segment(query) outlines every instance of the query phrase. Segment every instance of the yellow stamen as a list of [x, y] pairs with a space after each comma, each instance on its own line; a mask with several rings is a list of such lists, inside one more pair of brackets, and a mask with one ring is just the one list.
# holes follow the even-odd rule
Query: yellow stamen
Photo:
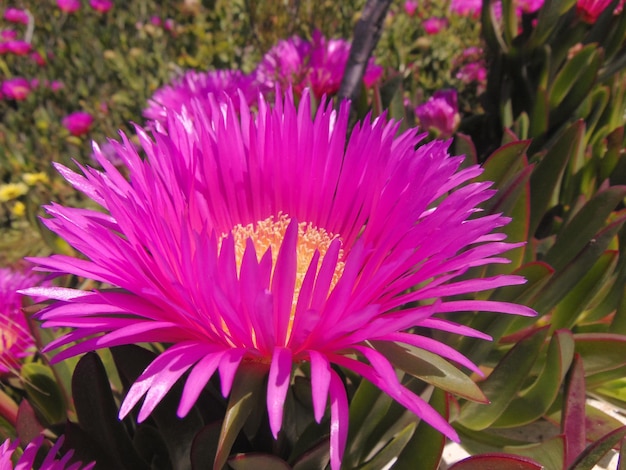
[[[254, 224], [249, 224], [245, 226], [239, 224], [234, 227], [229, 234], [222, 234], [219, 240], [219, 246], [228, 235], [233, 235], [235, 251], [236, 263], [240, 269], [248, 238], [253, 241], [258, 262], [270, 247], [271, 248], [272, 258], [272, 265], [275, 266], [280, 248], [291, 219], [288, 215], [279, 213], [277, 217], [271, 216]], [[307, 222], [299, 222], [298, 227], [298, 236], [296, 252], [297, 266], [295, 285], [287, 337], [290, 337], [299, 295], [306, 273], [309, 268], [315, 252], [319, 251], [320, 257], [317, 267], [317, 272], [333, 240], [339, 238], [338, 235], [330, 233]], [[339, 261], [336, 265], [331, 284], [330, 291], [334, 288], [343, 273], [345, 262]], [[339, 259], [343, 259], [343, 253], [340, 249]]]

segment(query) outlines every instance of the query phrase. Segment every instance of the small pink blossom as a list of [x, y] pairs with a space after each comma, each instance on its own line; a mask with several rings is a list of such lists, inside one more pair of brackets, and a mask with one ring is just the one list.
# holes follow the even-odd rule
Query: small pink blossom
[[4, 43], [7, 52], [17, 55], [22, 56], [27, 55], [31, 50], [31, 43], [21, 40], [11, 40]]
[[113, 2], [109, 0], [89, 0], [89, 3], [92, 8], [97, 11], [101, 13], [105, 13], [109, 11], [113, 6]]
[[80, 0], [57, 0], [57, 5], [59, 9], [67, 13], [73, 13], [79, 9], [81, 5], [81, 4]]
[[0, 32], [0, 39], [3, 40], [11, 40], [16, 38], [18, 33], [14, 30], [10, 29], [6, 29], [1, 31]]
[[150, 23], [155, 26], [160, 26], [162, 25], [162, 21], [161, 18], [155, 15], [153, 15], [150, 19]]
[[482, 5], [482, 0], [452, 0], [449, 7], [451, 12], [456, 14], [460, 16], [468, 16], [476, 18], [480, 16]]
[[458, 110], [457, 93], [454, 89], [438, 90], [427, 102], [420, 105], [415, 109], [415, 113], [418, 118], [423, 129], [431, 131], [439, 138], [448, 138], [452, 136], [456, 130], [460, 122], [460, 115]]
[[[611, 4], [612, 0], [578, 0], [576, 6], [576, 12], [580, 19], [585, 22], [590, 24], [594, 24], [607, 7]], [[623, 6], [624, 2], [622, 0], [618, 5], [616, 9], [619, 12]]]
[[4, 19], [10, 22], [15, 23], [28, 24], [30, 17], [27, 11], [15, 8], [6, 8], [4, 15]]
[[172, 18], [168, 18], [164, 21], [163, 25], [164, 29], [168, 31], [173, 31], [175, 27], [175, 22]]
[[31, 88], [28, 80], [22, 77], [17, 77], [9, 79], [2, 82], [1, 90], [3, 94], [6, 98], [12, 99], [18, 101], [22, 101], [26, 99], [30, 92]]
[[414, 0], [406, 0], [404, 4], [404, 8], [405, 12], [408, 16], [414, 16], [417, 10], [418, 6], [418, 2]]
[[37, 51], [35, 51], [30, 54], [30, 58], [41, 67], [42, 67], [46, 65], [46, 61], [42, 54]]
[[446, 18], [432, 17], [424, 21], [422, 25], [427, 35], [433, 35], [437, 34], [442, 30], [448, 26], [448, 21]]
[[90, 128], [93, 123], [94, 119], [92, 115], [86, 112], [82, 111], [77, 111], [66, 116], [62, 121], [63, 126], [74, 136], [80, 136], [85, 134], [89, 132]]
[[544, 0], [517, 0], [517, 6], [522, 12], [527, 13], [533, 13], [539, 10], [544, 4]]
[[64, 88], [64, 84], [60, 81], [56, 80], [54, 80], [49, 84], [49, 88], [54, 92], [56, 92]]

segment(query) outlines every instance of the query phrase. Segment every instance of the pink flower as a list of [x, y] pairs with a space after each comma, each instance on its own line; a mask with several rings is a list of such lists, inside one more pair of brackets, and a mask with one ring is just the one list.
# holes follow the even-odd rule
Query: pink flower
[[[332, 95], [338, 92], [349, 55], [350, 43], [342, 39], [327, 39], [317, 29], [313, 34], [310, 42], [296, 36], [286, 40], [281, 40], [265, 54], [256, 71], [259, 84], [268, 92], [274, 91], [278, 87], [284, 90], [291, 88], [299, 95], [307, 87], [312, 89], [316, 97], [320, 98], [324, 95]], [[379, 79], [383, 72], [382, 67], [375, 65], [374, 58], [370, 58], [365, 73], [364, 82], [367, 87], [371, 86]]]
[[414, 16], [417, 10], [418, 6], [418, 2], [414, 0], [406, 0], [404, 3], [404, 7], [405, 13], [409, 16]]
[[37, 63], [38, 66], [42, 67], [46, 65], [46, 61], [44, 57], [37, 51], [35, 51], [30, 54], [30, 58]]
[[81, 4], [80, 0], [57, 0], [57, 5], [59, 9], [67, 13], [74, 13], [80, 8]]
[[439, 33], [443, 29], [448, 27], [448, 20], [445, 18], [431, 17], [423, 22], [423, 27], [427, 35], [433, 35]]
[[50, 205], [43, 223], [83, 255], [76, 257], [57, 255], [33, 260], [42, 269], [94, 279], [117, 288], [85, 291], [56, 287], [26, 289], [28, 295], [42, 295], [54, 301], [37, 314], [44, 327], [70, 327], [74, 330], [50, 344], [48, 350], [65, 347], [54, 357], [55, 362], [99, 347], [157, 341], [170, 344], [135, 381], [122, 403], [119, 416], [124, 417], [142, 400], [138, 421], [144, 421], [177, 381], [187, 373], [177, 415], [187, 415], [211, 377], [219, 372], [223, 396], [227, 396], [240, 368], [252, 368], [267, 375], [267, 408], [271, 431], [276, 437], [282, 426], [285, 399], [294, 370], [310, 369], [314, 418], [320, 423], [330, 402], [330, 460], [332, 470], [340, 467], [348, 429], [348, 399], [342, 380], [331, 364], [362, 376], [449, 437], [457, 439], [455, 431], [434, 409], [398, 381], [391, 358], [377, 344], [412, 345], [435, 353], [480, 373], [476, 366], [452, 348], [412, 329], [449, 331], [485, 339], [485, 334], [433, 315], [442, 312], [489, 311], [533, 315], [529, 308], [502, 302], [464, 299], [463, 295], [525, 282], [520, 276], [502, 275], [488, 278], [464, 279], [468, 267], [507, 262], [500, 254], [520, 245], [504, 243], [505, 235], [496, 231], [510, 220], [500, 215], [480, 215], [476, 208], [495, 193], [486, 182], [470, 182], [483, 171], [477, 164], [460, 170], [463, 158], [448, 155], [448, 142], [437, 141], [418, 146], [421, 138], [413, 129], [398, 135], [399, 124], [381, 118], [355, 126], [348, 138], [349, 106], [344, 102], [336, 112], [328, 101], [319, 105], [313, 118], [309, 91], [305, 90], [296, 108], [293, 97], [278, 98], [273, 108], [261, 98], [254, 113], [242, 99], [238, 108], [229, 101], [208, 100], [209, 111], [199, 106], [182, 115], [170, 111], [168, 130], [156, 128], [152, 139], [138, 127], [141, 156], [122, 133], [122, 144], [114, 143], [130, 177], [128, 182], [95, 146], [96, 157], [104, 169], [81, 168], [82, 176], [59, 164], [57, 168], [74, 186], [103, 207], [105, 211]]
[[[576, 4], [576, 10], [577, 14], [581, 19], [583, 21], [590, 24], [594, 24], [598, 18], [612, 2], [612, 0], [578, 0]], [[621, 6], [623, 6], [623, 2], [620, 2], [617, 9], [621, 11]]]
[[[21, 469], [30, 469], [35, 468], [36, 457], [41, 448], [44, 441], [43, 434], [28, 444], [21, 455], [16, 461], [12, 458], [14, 453], [18, 447], [18, 439], [12, 442], [7, 438], [0, 447], [0, 469], [4, 470]], [[95, 467], [95, 462], [84, 466], [81, 462], [70, 463], [74, 452], [75, 451], [71, 450], [58, 460], [56, 457], [60, 450], [64, 440], [64, 436], [61, 436], [47, 453], [45, 459], [36, 466], [40, 470], [90, 470]]]
[[30, 85], [28, 80], [22, 77], [17, 77], [10, 79], [2, 81], [1, 91], [5, 97], [19, 101], [25, 100], [30, 93], [31, 89]]
[[527, 13], [533, 13], [539, 10], [544, 4], [544, 0], [517, 0], [517, 6], [522, 12]]
[[72, 135], [77, 136], [83, 135], [89, 132], [91, 126], [94, 120], [92, 115], [86, 112], [81, 111], [77, 111], [70, 114], [63, 118], [62, 123], [63, 125]]
[[164, 29], [168, 31], [174, 31], [175, 26], [175, 22], [172, 18], [168, 18], [164, 21], [163, 25]]
[[64, 88], [64, 84], [61, 82], [57, 80], [53, 80], [49, 85], [49, 88], [54, 92], [56, 92]]
[[448, 138], [453, 135], [460, 122], [460, 115], [458, 111], [457, 96], [456, 90], [452, 89], [446, 90], [439, 90], [425, 103], [418, 106], [415, 110], [416, 115], [420, 122], [421, 127], [434, 133], [438, 138]]
[[150, 19], [150, 23], [155, 26], [160, 26], [162, 25], [162, 21], [161, 18], [155, 15], [152, 15]]
[[113, 2], [110, 0], [89, 0], [89, 3], [92, 8], [97, 11], [101, 13], [105, 13], [109, 11], [113, 6]]
[[144, 111], [144, 117], [166, 124], [168, 109], [180, 112], [185, 105], [188, 109], [192, 105], [192, 101], [206, 102], [210, 93], [214, 93], [217, 96], [230, 96], [236, 99], [237, 92], [241, 90], [249, 104], [255, 100], [258, 93], [258, 89], [253, 76], [245, 74], [239, 70], [219, 70], [203, 72], [191, 70], [174, 80], [171, 84], [158, 89], [148, 101], [148, 106]]
[[34, 342], [24, 314], [22, 310], [23, 295], [17, 291], [41, 282], [41, 277], [29, 270], [22, 271], [5, 268], [0, 268], [0, 374], [19, 371], [21, 359], [33, 354]]
[[27, 25], [29, 23], [30, 17], [29, 13], [25, 10], [14, 8], [6, 8], [4, 15], [4, 19], [10, 22], [23, 24]]
[[0, 32], [0, 39], [3, 40], [11, 40], [16, 38], [18, 33], [14, 30], [10, 29], [6, 29], [1, 31]]
[[4, 43], [7, 52], [22, 56], [28, 54], [31, 50], [31, 43], [21, 40], [9, 40]]
[[482, 5], [482, 0], [452, 0], [450, 4], [450, 10], [451, 12], [461, 16], [470, 16], [476, 18], [480, 16]]

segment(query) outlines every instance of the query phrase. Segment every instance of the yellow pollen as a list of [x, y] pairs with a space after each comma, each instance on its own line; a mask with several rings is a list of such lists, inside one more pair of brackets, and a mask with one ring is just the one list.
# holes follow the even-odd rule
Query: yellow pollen
[[[230, 232], [234, 240], [236, 264], [240, 269], [248, 238], [253, 241], [258, 262], [271, 247], [272, 261], [272, 266], [276, 265], [279, 251], [291, 219], [288, 215], [279, 213], [277, 217], [271, 216], [254, 224], [243, 225], [238, 224]], [[291, 313], [287, 336], [288, 339], [291, 334], [299, 295], [306, 273], [309, 268], [315, 252], [319, 251], [320, 256], [317, 266], [317, 273], [328, 250], [333, 240], [338, 239], [338, 235], [330, 233], [307, 222], [300, 222], [298, 226], [298, 236], [296, 252], [297, 266], [295, 285], [292, 303]], [[335, 268], [329, 291], [333, 289], [343, 274], [345, 263], [342, 261], [338, 261]], [[222, 234], [217, 245], [221, 248], [221, 243], [230, 234]], [[343, 259], [343, 250], [339, 251], [339, 259]]]

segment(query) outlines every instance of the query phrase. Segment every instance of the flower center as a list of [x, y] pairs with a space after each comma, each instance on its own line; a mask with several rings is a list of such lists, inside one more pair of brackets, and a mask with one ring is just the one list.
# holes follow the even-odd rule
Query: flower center
[[[288, 215], [279, 213], [277, 217], [271, 216], [254, 224], [243, 225], [238, 224], [231, 231], [234, 240], [235, 254], [237, 265], [240, 269], [248, 238], [251, 239], [254, 245], [258, 262], [270, 247], [271, 248], [272, 258], [272, 265], [276, 266], [279, 251], [291, 219]], [[306, 273], [309, 268], [315, 252], [319, 251], [320, 257], [317, 267], [317, 272], [333, 240], [340, 237], [308, 222], [300, 222], [298, 226], [298, 236], [296, 252], [297, 265], [295, 285], [287, 337], [290, 337], [299, 295]], [[343, 272], [345, 264], [342, 260], [336, 264], [329, 291], [333, 289], [339, 280]], [[340, 250], [338, 259], [342, 259], [344, 251]], [[220, 246], [222, 240], [229, 234], [223, 234], [220, 238]]]

